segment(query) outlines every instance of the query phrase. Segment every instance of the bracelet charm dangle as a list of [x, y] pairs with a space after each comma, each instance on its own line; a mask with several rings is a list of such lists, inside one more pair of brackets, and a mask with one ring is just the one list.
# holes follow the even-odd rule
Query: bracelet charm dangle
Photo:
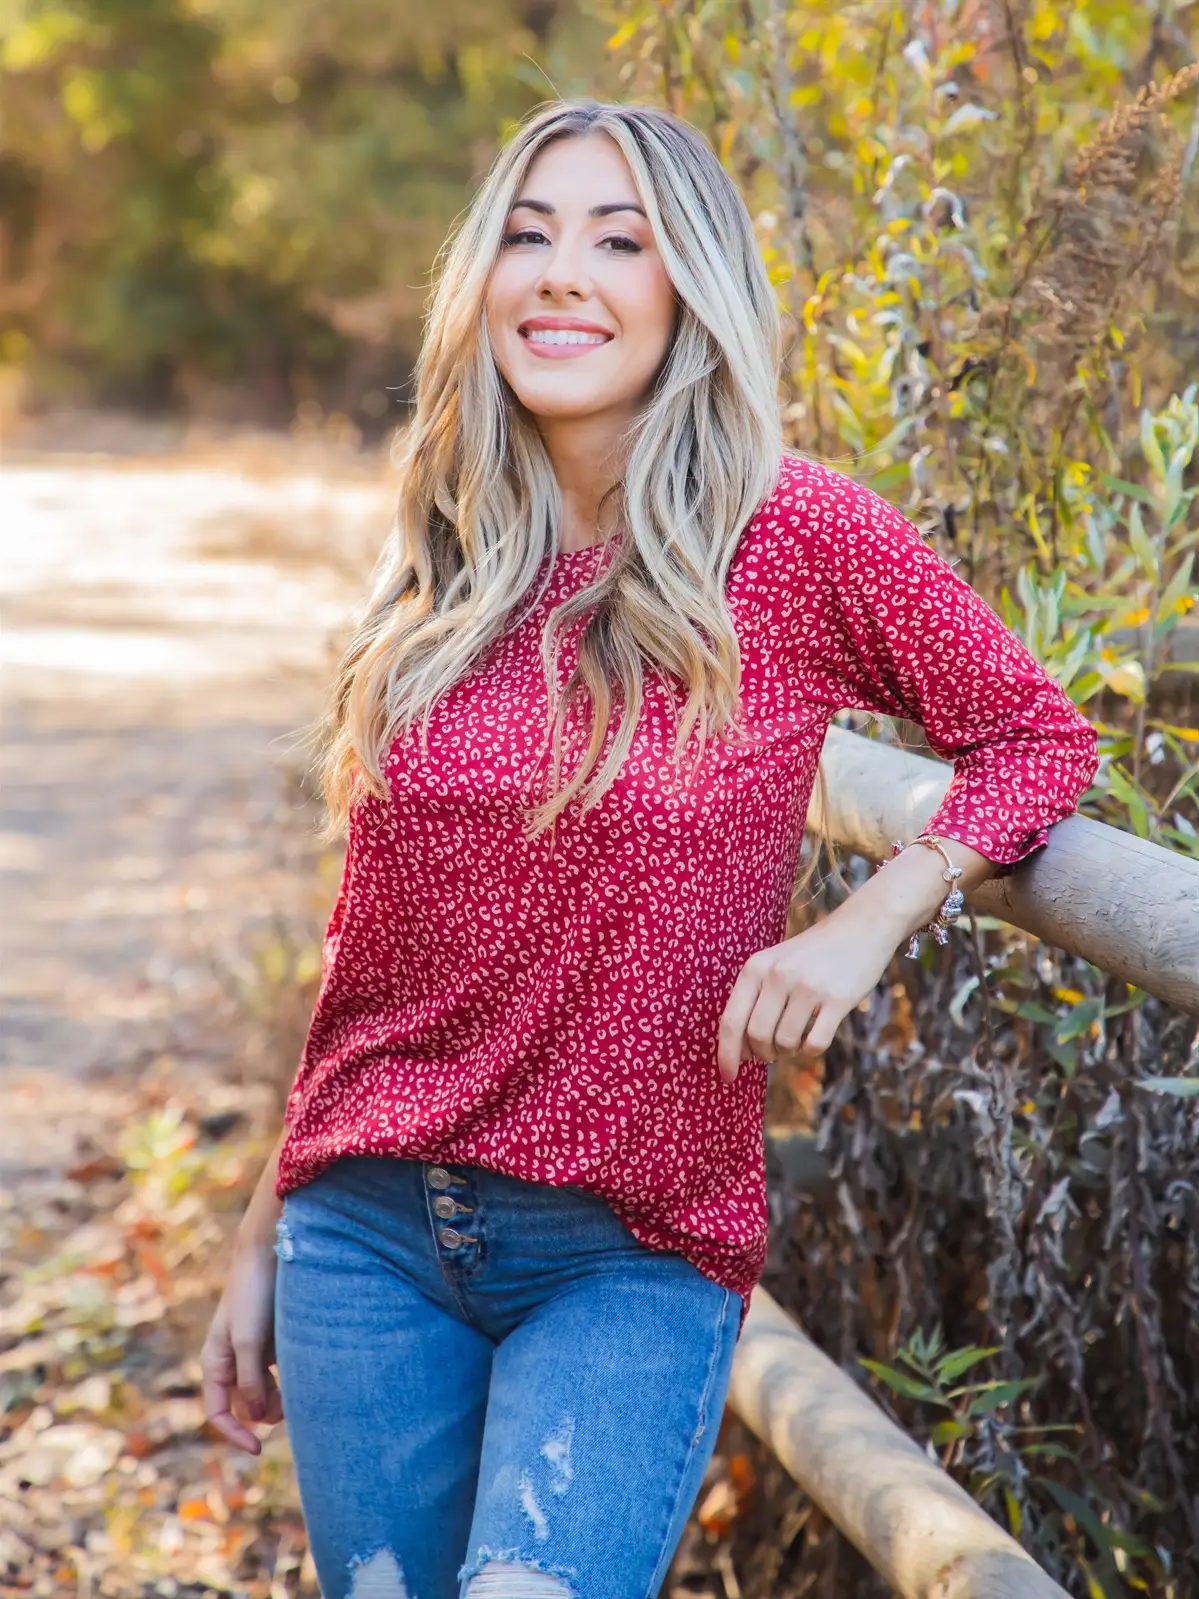
[[[919, 955], [921, 934], [931, 933], [939, 946], [948, 943], [948, 927], [959, 915], [964, 907], [964, 897], [960, 889], [953, 886], [931, 921], [913, 932], [906, 953], [907, 958], [915, 959]], [[941, 875], [943, 880], [953, 885], [962, 874], [962, 868], [955, 867], [941, 843], [931, 835], [923, 834], [909, 842], [923, 844], [938, 851], [946, 862], [946, 869]], [[897, 857], [905, 847], [901, 841], [894, 840], [890, 859]], [[882, 869], [886, 862], [879, 862], [875, 872]]]

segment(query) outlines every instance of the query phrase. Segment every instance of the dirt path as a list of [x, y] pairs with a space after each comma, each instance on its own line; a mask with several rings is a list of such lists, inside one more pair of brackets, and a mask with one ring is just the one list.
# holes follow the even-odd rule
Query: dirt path
[[0, 486], [3, 539], [3, 683], [0, 982], [4, 1110], [0, 1181], [68, 1164], [124, 1076], [167, 1049], [204, 1053], [215, 1007], [228, 998], [219, 966], [253, 929], [325, 890], [312, 877], [311, 825], [293, 779], [306, 760], [288, 745], [316, 709], [332, 660], [331, 634], [346, 621], [388, 522], [388, 489], [383, 468], [334, 477], [311, 471], [254, 473], [213, 462], [66, 459], [43, 455], [7, 462]]

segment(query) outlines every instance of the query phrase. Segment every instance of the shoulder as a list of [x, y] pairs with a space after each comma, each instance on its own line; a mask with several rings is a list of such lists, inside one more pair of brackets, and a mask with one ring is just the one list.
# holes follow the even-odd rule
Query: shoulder
[[905, 551], [914, 543], [928, 549], [918, 529], [887, 499], [839, 470], [785, 451], [774, 488], [753, 518], [754, 541], [782, 558], [816, 563], [827, 569], [855, 568]]

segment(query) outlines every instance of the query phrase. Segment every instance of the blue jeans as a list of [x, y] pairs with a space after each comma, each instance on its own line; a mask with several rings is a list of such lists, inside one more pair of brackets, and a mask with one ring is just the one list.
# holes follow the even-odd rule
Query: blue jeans
[[286, 1197], [277, 1235], [276, 1346], [280, 1385], [312, 1551], [325, 1599], [656, 1599], [713, 1451], [730, 1375], [742, 1301], [679, 1256], [640, 1245], [606, 1203], [580, 1189], [529, 1183], [468, 1166], [444, 1167], [396, 1157], [349, 1157]]

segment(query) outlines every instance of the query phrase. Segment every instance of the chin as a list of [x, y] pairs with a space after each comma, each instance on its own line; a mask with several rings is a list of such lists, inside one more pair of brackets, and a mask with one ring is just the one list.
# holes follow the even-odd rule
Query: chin
[[608, 395], [596, 393], [569, 393], [526, 390], [522, 393], [518, 392], [517, 397], [524, 408], [534, 417], [562, 420], [576, 420], [625, 406], [628, 402], [624, 395]]

